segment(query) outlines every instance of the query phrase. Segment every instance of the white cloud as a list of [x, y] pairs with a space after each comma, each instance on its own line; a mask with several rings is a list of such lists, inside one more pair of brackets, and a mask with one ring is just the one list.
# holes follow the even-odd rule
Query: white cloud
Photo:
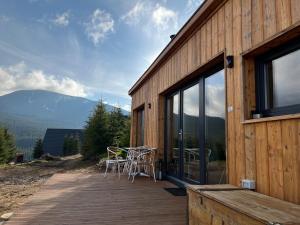
[[90, 17], [90, 20], [86, 23], [85, 24], [86, 33], [89, 39], [96, 45], [103, 40], [106, 36], [108, 34], [114, 31], [114, 21], [111, 15], [103, 10], [97, 9], [96, 9]]
[[3, 67], [0, 67], [0, 95], [7, 94], [17, 90], [23, 90], [38, 89], [52, 91], [68, 95], [84, 97], [88, 96], [89, 88], [79, 82], [74, 80], [69, 77], [58, 78], [57, 76], [44, 73], [42, 70], [29, 70], [24, 62], [23, 62], [13, 65], [7, 68]]
[[126, 15], [121, 16], [121, 20], [130, 25], [135, 25], [139, 23], [142, 15], [145, 10], [145, 4], [142, 2], [137, 2], [133, 8], [125, 14]]
[[206, 115], [214, 117], [219, 117], [224, 118], [225, 116], [225, 101], [224, 90], [224, 86], [220, 85], [207, 85], [206, 90], [206, 96], [208, 96], [206, 99]]
[[190, 15], [194, 13], [204, 1], [205, 0], [188, 0], [187, 2], [186, 9], [186, 13]]
[[58, 26], [64, 27], [69, 25], [69, 20], [70, 14], [69, 12], [65, 12], [61, 14], [57, 14], [56, 17], [53, 21], [54, 24]]
[[177, 13], [172, 10], [158, 4], [157, 4], [153, 12], [152, 13], [152, 20], [157, 28], [164, 30], [168, 29], [170, 26], [176, 28], [178, 24], [177, 23], [178, 16]]
[[129, 11], [120, 18], [124, 22], [129, 25], [138, 25], [136, 24], [142, 25], [142, 29], [150, 33], [153, 37], [153, 31], [164, 31], [168, 30], [177, 29], [178, 23], [178, 14], [174, 11], [159, 4], [154, 5], [154, 4], [150, 2], [138, 1]]

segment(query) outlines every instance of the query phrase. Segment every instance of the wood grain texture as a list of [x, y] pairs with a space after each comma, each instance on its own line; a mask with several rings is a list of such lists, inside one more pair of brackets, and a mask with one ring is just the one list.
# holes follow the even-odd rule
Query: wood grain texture
[[283, 180], [284, 198], [288, 201], [294, 202], [298, 202], [298, 196], [300, 192], [298, 185], [299, 174], [299, 170], [297, 160], [297, 155], [300, 148], [298, 137], [298, 127], [297, 120], [289, 120], [281, 122], [282, 128], [282, 134], [283, 156]]
[[264, 3], [264, 38], [266, 39], [276, 33], [276, 4], [275, 0], [262, 0]]
[[291, 14], [292, 22], [293, 24], [299, 21], [300, 21], [300, 7], [299, 0], [291, 0]]
[[236, 155], [236, 172], [235, 176], [236, 180], [235, 184], [240, 185], [241, 180], [245, 178], [245, 156], [244, 141], [245, 143], [244, 134], [244, 128], [241, 123], [242, 101], [242, 82], [241, 84], [242, 78], [242, 59], [239, 54], [242, 50], [242, 29], [241, 31], [242, 23], [242, 6], [240, 0], [233, 0], [233, 35], [233, 50], [235, 65], [233, 69], [234, 83], [232, 88], [236, 89], [235, 90], [234, 99], [234, 106], [233, 110], [235, 111], [235, 116], [234, 123], [235, 129], [236, 151], [235, 149]]
[[212, 28], [212, 35], [211, 39], [212, 41], [211, 48], [212, 56], [214, 56], [218, 53], [219, 49], [218, 44], [219, 44], [218, 29], [218, 14], [215, 14], [212, 18], [212, 26], [211, 24]]
[[291, 25], [292, 20], [291, 15], [291, 1], [289, 0], [276, 0], [276, 20], [277, 32], [278, 32], [286, 28]]
[[300, 206], [267, 196], [247, 190], [211, 190], [207, 189], [206, 191], [195, 192], [191, 190], [188, 190], [189, 219], [193, 222], [189, 224], [213, 224], [215, 216], [221, 218], [222, 224], [237, 224], [242, 225], [259, 224], [261, 225], [270, 223], [270, 221], [275, 221], [281, 224], [287, 224], [296, 225], [300, 223], [299, 212], [300, 214]]
[[[228, 179], [230, 184], [235, 184], [236, 168], [236, 159], [235, 144], [236, 146], [235, 137], [236, 139], [235, 132], [235, 120], [234, 122], [235, 115], [235, 111], [233, 110], [227, 113], [227, 149]], [[225, 5], [225, 27], [227, 27], [225, 34], [225, 38], [226, 54], [231, 56], [233, 53], [233, 43], [232, 20], [232, 1], [228, 1]], [[227, 101], [227, 107], [232, 107], [235, 105], [234, 101], [235, 89], [231, 88], [234, 86], [234, 75], [232, 69], [226, 69]]]
[[206, 24], [206, 54], [207, 60], [211, 59], [212, 55], [212, 19], [209, 19]]
[[196, 50], [196, 66], [202, 65], [201, 64], [201, 29], [198, 29], [197, 33], [196, 34], [196, 45], [195, 50], [196, 48], [195, 52]]
[[249, 179], [256, 180], [256, 142], [255, 129], [255, 125], [251, 124], [249, 124], [245, 126], [245, 147], [246, 175], [246, 179]]
[[252, 17], [251, 13], [252, 11], [251, 9], [252, 5], [251, 0], [243, 0], [242, 3], [242, 45], [243, 51], [247, 50], [247, 49], [251, 48], [252, 44]]
[[284, 199], [283, 183], [283, 158], [282, 143], [281, 128], [281, 124], [280, 120], [275, 122], [267, 122], [268, 136], [268, 143], [269, 165], [270, 187], [270, 195], [281, 199]]
[[268, 143], [268, 139], [266, 138], [268, 135], [267, 124], [265, 123], [258, 123], [260, 124], [255, 124], [255, 133], [256, 137], [255, 141], [256, 157], [256, 188], [258, 192], [268, 195], [270, 195], [270, 187], [269, 164]]
[[201, 50], [201, 63], [202, 65], [206, 63], [207, 59], [206, 49], [207, 49], [206, 35], [207, 31], [206, 33], [206, 27], [204, 24], [201, 28], [201, 48], [200, 46]]
[[218, 18], [218, 39], [218, 48], [219, 46], [218, 52], [220, 52], [224, 50], [225, 42], [225, 7], [223, 6], [218, 12], [217, 14]]
[[243, 120], [251, 119], [252, 115], [251, 114], [252, 111], [256, 109], [256, 100], [255, 89], [256, 85], [255, 84], [255, 64], [254, 59], [250, 58], [251, 59], [244, 59], [243, 66], [243, 93], [244, 111], [243, 116], [244, 116]]
[[31, 197], [15, 214], [10, 221], [5, 224], [10, 225], [38, 225], [43, 224], [52, 225], [71, 224], [75, 225], [90, 224], [101, 224], [105, 225], [126, 224], [130, 225], [151, 224], [180, 225], [185, 224], [186, 220], [185, 215], [186, 201], [186, 197], [176, 197], [165, 191], [163, 187], [175, 187], [166, 181], [155, 183], [147, 178], [137, 178], [133, 184], [127, 180], [127, 176], [122, 176], [120, 181], [115, 174], [109, 174], [107, 178], [103, 178], [103, 174], [80, 174], [57, 174], [50, 178], [40, 191]]
[[252, 0], [251, 3], [252, 3], [251, 7], [252, 11], [251, 9], [252, 18], [251, 16], [252, 26], [252, 41], [253, 45], [254, 45], [261, 42], [264, 38], [264, 8], [263, 1], [261, 0]]

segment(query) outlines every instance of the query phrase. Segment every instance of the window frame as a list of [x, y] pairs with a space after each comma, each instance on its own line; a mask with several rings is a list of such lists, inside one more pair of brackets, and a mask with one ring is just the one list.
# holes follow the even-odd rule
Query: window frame
[[136, 122], [135, 126], [136, 131], [135, 140], [135, 146], [143, 146], [145, 142], [145, 106], [144, 104], [139, 107], [135, 109], [136, 117]]
[[[260, 113], [265, 117], [278, 116], [283, 115], [300, 113], [300, 102], [298, 104], [280, 107], [270, 107], [270, 103], [267, 102], [270, 101], [270, 95], [273, 95], [272, 88], [270, 85], [272, 77], [268, 71], [267, 67], [268, 63], [279, 58], [287, 55], [300, 49], [300, 40], [293, 40], [287, 44], [283, 45], [255, 58], [255, 69], [256, 103], [256, 113]], [[266, 108], [267, 104], [269, 106]]]
[[[195, 85], [199, 85], [199, 122], [198, 120], [199, 129], [205, 128], [205, 79], [209, 77], [222, 70], [224, 70], [224, 86], [224, 90], [226, 94], [226, 68], [223, 61], [220, 63], [216, 64], [211, 68], [203, 72], [199, 73], [197, 77], [187, 82], [185, 82], [179, 86], [174, 90], [164, 95], [165, 99], [165, 106], [164, 115], [167, 119], [167, 100], [173, 96], [179, 93], [179, 113], [180, 117], [179, 122], [180, 129], [183, 129], [183, 121], [182, 117], [183, 111], [183, 92], [191, 87]], [[200, 176], [199, 180], [194, 180], [190, 178], [184, 176], [183, 159], [183, 139], [179, 140], [180, 155], [179, 172], [178, 176], [173, 175], [168, 173], [167, 156], [168, 146], [168, 142], [167, 138], [168, 136], [168, 132], [166, 128], [164, 131], [164, 155], [165, 167], [166, 175], [182, 181], [187, 182], [191, 184], [207, 184], [207, 179], [206, 170], [207, 172], [205, 157], [205, 133], [201, 131], [199, 133], [199, 152], [200, 158], [199, 162]], [[226, 131], [227, 127], [226, 125], [227, 117], [227, 113], [225, 115], [225, 140], [226, 138]], [[227, 155], [227, 149], [226, 140], [225, 141], [226, 161], [228, 160]], [[164, 121], [164, 127], [167, 128], [167, 120]], [[226, 113], [226, 99], [225, 101], [225, 113]], [[226, 171], [228, 171], [227, 162], [226, 163]], [[228, 184], [228, 176], [226, 176], [226, 181]]]

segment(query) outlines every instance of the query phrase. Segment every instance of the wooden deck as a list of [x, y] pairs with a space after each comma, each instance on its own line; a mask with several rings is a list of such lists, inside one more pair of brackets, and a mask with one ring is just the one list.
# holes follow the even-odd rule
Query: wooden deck
[[138, 177], [134, 183], [129, 182], [125, 176], [120, 180], [112, 174], [105, 179], [102, 174], [57, 174], [50, 178], [38, 193], [33, 196], [20, 208], [6, 225], [40, 225], [44, 224], [51, 225], [76, 225], [89, 224], [114, 225], [118, 224], [127, 225], [152, 225], [156, 224], [163, 225], [182, 225], [186, 224], [186, 197], [174, 196], [164, 190], [163, 187], [173, 187], [174, 185], [166, 181], [162, 181], [155, 183], [147, 178]]

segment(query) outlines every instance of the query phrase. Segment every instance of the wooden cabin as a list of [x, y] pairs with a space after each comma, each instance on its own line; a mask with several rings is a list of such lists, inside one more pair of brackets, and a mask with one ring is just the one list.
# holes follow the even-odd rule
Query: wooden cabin
[[228, 184], [240, 187], [243, 179], [255, 180], [255, 192], [300, 205], [300, 0], [206, 0], [169, 43], [147, 70], [136, 82], [129, 91], [132, 98], [131, 146], [147, 145], [159, 148], [159, 159], [163, 160], [165, 176], [176, 181], [195, 184]]

